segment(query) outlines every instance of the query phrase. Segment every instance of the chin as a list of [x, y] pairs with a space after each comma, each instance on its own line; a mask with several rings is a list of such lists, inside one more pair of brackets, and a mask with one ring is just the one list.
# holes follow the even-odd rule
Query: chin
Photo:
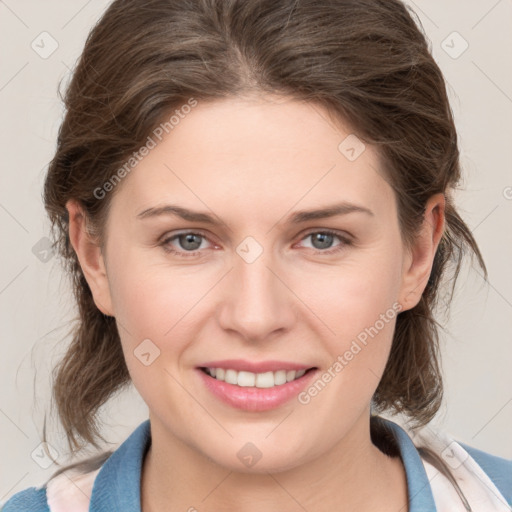
[[[220, 454], [205, 455], [215, 464], [237, 473], [256, 474], [278, 473], [293, 469], [299, 465], [300, 461], [295, 450], [285, 453], [272, 451], [271, 456], [265, 454], [265, 449], [259, 450], [256, 445], [249, 442], [236, 449], [235, 448], [236, 457], [226, 457], [226, 453]], [[230, 447], [227, 451], [233, 453]]]

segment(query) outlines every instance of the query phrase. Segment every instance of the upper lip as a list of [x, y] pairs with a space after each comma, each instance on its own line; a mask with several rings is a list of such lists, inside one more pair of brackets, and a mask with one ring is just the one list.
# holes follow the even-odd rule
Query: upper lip
[[262, 373], [271, 371], [273, 372], [281, 370], [306, 370], [314, 367], [312, 366], [293, 362], [272, 360], [259, 362], [250, 361], [239, 359], [226, 359], [228, 360], [211, 361], [203, 363], [200, 367], [204, 367], [230, 369], [237, 371], [246, 371], [254, 373]]

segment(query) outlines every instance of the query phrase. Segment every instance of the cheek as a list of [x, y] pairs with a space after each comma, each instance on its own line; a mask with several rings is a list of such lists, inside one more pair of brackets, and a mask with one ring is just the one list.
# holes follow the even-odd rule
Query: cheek
[[187, 310], [191, 309], [184, 297], [180, 286], [176, 286], [176, 280], [171, 278], [162, 268], [139, 266], [127, 258], [117, 269], [113, 289], [115, 313], [125, 359], [133, 384], [150, 408], [155, 411], [161, 403], [169, 397], [169, 385], [173, 383], [170, 375], [176, 375], [176, 369], [179, 365], [181, 356], [190, 338], [190, 326], [187, 322]]
[[307, 304], [335, 334], [338, 339], [346, 340], [355, 336], [365, 328], [374, 325], [384, 313], [395, 305], [399, 294], [401, 278], [401, 261], [396, 255], [382, 247], [376, 248], [374, 250], [349, 258], [327, 272], [318, 272], [313, 281], [309, 278], [309, 283], [314, 282], [314, 286], [303, 288], [303, 296], [307, 296]]
[[401, 261], [396, 251], [381, 246], [373, 251], [368, 251], [363, 258], [353, 258], [348, 265], [342, 265], [330, 274], [321, 275], [315, 282], [318, 287], [314, 295], [310, 296], [309, 306], [329, 328], [325, 333], [325, 347], [329, 354], [328, 366], [335, 365], [331, 373], [336, 374], [335, 383], [331, 389], [338, 389], [341, 395], [348, 397], [357, 395], [366, 399], [372, 394], [383, 372], [390, 352], [396, 319], [402, 308], [397, 301], [400, 287], [401, 269]]
[[171, 271], [160, 264], [156, 265], [149, 263], [148, 255], [143, 251], [137, 251], [127, 248], [113, 263], [114, 270], [111, 279], [109, 275], [111, 293], [116, 319], [120, 327], [119, 330], [124, 343], [134, 347], [146, 339], [152, 339], [158, 346], [172, 335], [172, 329], [186, 313], [190, 307], [183, 292], [183, 280], [178, 278]]

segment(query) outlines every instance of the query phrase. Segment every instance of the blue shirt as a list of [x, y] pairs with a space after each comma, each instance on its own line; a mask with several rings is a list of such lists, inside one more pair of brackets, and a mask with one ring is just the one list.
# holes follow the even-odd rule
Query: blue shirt
[[[147, 420], [140, 424], [112, 455], [104, 463], [94, 481], [89, 508], [90, 512], [141, 512], [140, 501], [140, 493], [141, 471], [144, 458], [151, 442], [150, 421]], [[406, 474], [410, 512], [435, 512], [436, 508], [429, 480], [417, 449], [406, 431], [396, 423], [381, 417], [377, 418], [391, 436], [393, 443], [403, 462]], [[512, 505], [512, 460], [495, 456], [459, 442], [462, 446], [487, 474], [507, 501], [507, 504]], [[46, 497], [46, 487], [39, 488], [31, 487], [16, 493], [4, 505], [0, 512], [49, 512]]]

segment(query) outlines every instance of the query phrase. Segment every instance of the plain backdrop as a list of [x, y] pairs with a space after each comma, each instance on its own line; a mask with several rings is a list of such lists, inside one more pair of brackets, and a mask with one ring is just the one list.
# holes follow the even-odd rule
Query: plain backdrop
[[[110, 2], [99, 0], [59, 2], [55, 0], [0, 0], [0, 103], [1, 119], [0, 220], [2, 247], [0, 254], [1, 395], [0, 410], [1, 454], [0, 501], [26, 487], [42, 483], [58, 468], [42, 455], [41, 443], [43, 414], [49, 406], [51, 371], [66, 345], [62, 339], [76, 310], [58, 259], [46, 250], [49, 227], [41, 196], [46, 167], [53, 154], [63, 109], [57, 94], [57, 83], [64, 77], [63, 86], [82, 49], [88, 32]], [[460, 441], [502, 457], [512, 458], [512, 89], [512, 0], [419, 0], [406, 2], [416, 11], [431, 42], [433, 55], [445, 74], [459, 133], [464, 179], [455, 201], [479, 244], [489, 270], [489, 284], [484, 284], [479, 267], [463, 269], [449, 320], [439, 317], [446, 330], [441, 334], [445, 383], [445, 402], [434, 423]], [[102, 410], [106, 438], [114, 448], [148, 417], [148, 409], [133, 387], [129, 391], [113, 398]], [[57, 420], [49, 425], [50, 443], [60, 462], [66, 462], [66, 446]]]

